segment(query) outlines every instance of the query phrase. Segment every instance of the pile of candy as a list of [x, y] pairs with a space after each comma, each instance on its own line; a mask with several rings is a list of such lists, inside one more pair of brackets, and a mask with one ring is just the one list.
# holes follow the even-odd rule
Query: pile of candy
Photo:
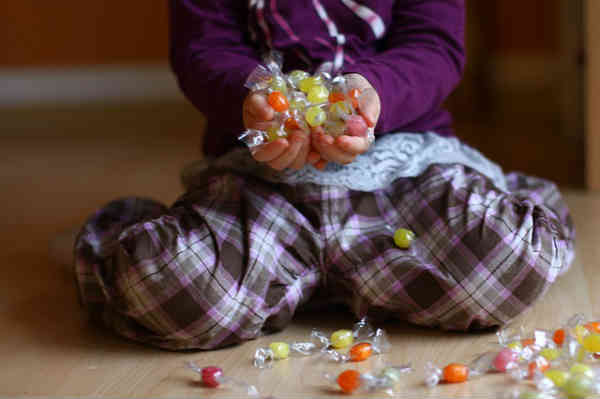
[[332, 77], [325, 71], [312, 76], [305, 71], [295, 70], [285, 75], [281, 70], [281, 61], [273, 57], [267, 60], [266, 66], [259, 65], [249, 76], [245, 86], [255, 93], [263, 94], [275, 112], [275, 116], [266, 131], [249, 129], [238, 138], [251, 147], [285, 137], [294, 130], [309, 131], [311, 127], [322, 126], [326, 134], [336, 137], [344, 134], [349, 130], [362, 133], [373, 140], [373, 126], [369, 126], [369, 122], [359, 114], [362, 98], [360, 89], [347, 87], [346, 80], [343, 76]]

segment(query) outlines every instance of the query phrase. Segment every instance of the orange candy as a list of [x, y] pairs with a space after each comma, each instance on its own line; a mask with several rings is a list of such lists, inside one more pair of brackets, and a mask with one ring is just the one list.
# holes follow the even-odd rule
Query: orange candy
[[344, 393], [353, 393], [360, 385], [360, 373], [355, 370], [346, 370], [339, 375], [337, 379], [338, 384]]
[[351, 360], [356, 362], [365, 360], [371, 356], [372, 352], [372, 348], [371, 344], [367, 343], [358, 343], [352, 347], [349, 353]]
[[535, 342], [535, 340], [531, 338], [526, 338], [528, 339], [523, 339], [521, 342], [522, 346], [525, 347], [533, 345]]
[[468, 378], [469, 371], [467, 366], [457, 363], [451, 363], [446, 366], [443, 370], [443, 381], [450, 383], [458, 383], [466, 381]]
[[550, 365], [547, 359], [543, 357], [539, 357], [534, 361], [528, 364], [529, 374], [529, 378], [532, 378], [536, 370], [538, 370], [543, 373], [545, 371], [550, 367]]
[[288, 109], [289, 108], [289, 104], [287, 98], [281, 92], [275, 91], [271, 93], [270, 93], [267, 100], [269, 104], [274, 110], [278, 112], [282, 112]]
[[563, 329], [559, 329], [555, 331], [553, 336], [553, 340], [558, 346], [562, 346], [563, 343], [565, 339], [565, 332]]
[[354, 88], [355, 89], [351, 89], [348, 94], [351, 100], [352, 104], [354, 108], [358, 108], [358, 99], [361, 93], [360, 89]]
[[588, 330], [593, 333], [600, 333], [600, 322], [596, 321], [594, 322], [590, 322], [586, 324], [585, 325], [584, 327]]
[[345, 97], [343, 93], [341, 92], [331, 92], [329, 96], [329, 102], [332, 103], [340, 102], [345, 100]]
[[301, 129], [301, 128], [298, 122], [295, 118], [291, 117], [285, 121], [284, 127], [286, 131], [290, 132], [292, 131]]

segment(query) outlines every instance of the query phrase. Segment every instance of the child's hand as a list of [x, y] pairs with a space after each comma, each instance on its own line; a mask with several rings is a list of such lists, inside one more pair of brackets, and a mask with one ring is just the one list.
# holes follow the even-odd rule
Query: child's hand
[[[288, 168], [301, 169], [307, 162], [315, 164], [320, 160], [320, 156], [316, 153], [311, 151], [309, 135], [301, 130], [293, 131], [287, 138], [281, 138], [269, 143], [263, 144], [252, 151], [252, 155], [257, 161], [266, 163], [274, 169], [281, 170]], [[243, 106], [243, 118], [245, 127], [249, 129], [266, 130], [269, 126], [274, 117], [275, 113], [268, 103], [264, 95], [256, 93], [251, 93], [245, 100]]]
[[[313, 146], [324, 160], [341, 164], [347, 164], [353, 162], [356, 156], [366, 152], [371, 145], [371, 141], [367, 135], [367, 125], [372, 127], [376, 125], [379, 117], [381, 107], [379, 97], [375, 90], [363, 76], [356, 74], [346, 75], [348, 89], [357, 88], [361, 90], [361, 96], [359, 104], [359, 112], [366, 122], [361, 124], [359, 119], [352, 120], [348, 125], [346, 134], [336, 138], [327, 135], [321, 127], [313, 129]], [[322, 160], [315, 166], [320, 166], [325, 167]]]

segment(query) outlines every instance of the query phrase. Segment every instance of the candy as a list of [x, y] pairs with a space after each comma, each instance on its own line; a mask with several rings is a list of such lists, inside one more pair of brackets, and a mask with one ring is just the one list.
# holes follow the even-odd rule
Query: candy
[[287, 118], [284, 125], [284, 130], [285, 128], [286, 132], [290, 133], [293, 131], [301, 129], [301, 127], [298, 121], [293, 117], [289, 117], [291, 118]]
[[468, 367], [465, 365], [457, 363], [452, 363], [448, 365], [443, 369], [443, 378], [445, 382], [452, 383], [458, 383], [466, 381], [468, 379], [469, 371]]
[[280, 93], [286, 94], [288, 90], [287, 88], [287, 84], [285, 80], [282, 76], [277, 75], [272, 78], [270, 85], [270, 87], [273, 91], [278, 92], [282, 92]]
[[[281, 64], [283, 60], [279, 57], [270, 57], [265, 65], [260, 65], [251, 72], [244, 86], [254, 92], [266, 97], [266, 101], [276, 112], [273, 123], [281, 128], [271, 127], [264, 130], [257, 130], [249, 129], [242, 133], [238, 138], [250, 148], [275, 140], [279, 137], [285, 137], [289, 132], [299, 129], [308, 132], [309, 127], [315, 127], [322, 126], [324, 133], [336, 137], [346, 134], [353, 136], [367, 137], [370, 143], [375, 139], [373, 128], [365, 118], [357, 113], [357, 107], [361, 100], [367, 101], [368, 97], [361, 96], [360, 90], [356, 89], [348, 90], [344, 76], [340, 75], [333, 77], [324, 72], [311, 76], [305, 71], [295, 70], [286, 75], [281, 70]], [[293, 118], [298, 122], [297, 126], [288, 118]]]
[[586, 398], [594, 393], [594, 383], [592, 379], [582, 374], [577, 374], [571, 376], [562, 387], [563, 392], [567, 394], [569, 398]]
[[361, 382], [360, 379], [360, 373], [355, 370], [347, 370], [338, 375], [337, 381], [339, 385], [343, 392], [348, 393], [353, 393], [359, 387]]
[[563, 370], [555, 369], [547, 369], [543, 374], [546, 378], [550, 379], [557, 387], [561, 387], [565, 384], [569, 377], [569, 373]]
[[229, 388], [240, 393], [242, 393], [248, 396], [255, 397], [259, 396], [259, 393], [256, 387], [245, 382], [225, 376], [221, 368], [214, 366], [200, 367], [193, 361], [186, 362], [186, 366], [201, 376], [202, 383], [205, 387], [212, 388]]
[[579, 324], [580, 325], [575, 326], [574, 329], [574, 333], [575, 337], [580, 344], [582, 344], [585, 337], [589, 334], [589, 330], [587, 330], [584, 326]]
[[592, 333], [584, 338], [583, 339], [582, 346], [588, 351], [593, 353], [600, 352], [600, 335], [595, 333]]
[[294, 87], [298, 87], [298, 84], [303, 80], [309, 77], [310, 76], [307, 72], [300, 70], [294, 70], [289, 73], [288, 77], [289, 77], [290, 81]]
[[318, 104], [323, 103], [328, 101], [329, 92], [325, 86], [319, 85], [315, 85], [310, 88], [307, 94], [307, 100], [314, 104]]
[[216, 387], [220, 385], [220, 378], [223, 373], [221, 368], [212, 366], [207, 366], [209, 367], [204, 367], [201, 371], [201, 376], [203, 384], [208, 387]]
[[549, 361], [552, 361], [556, 359], [560, 356], [560, 352], [558, 349], [552, 348], [545, 348], [543, 349], [538, 353]]
[[518, 361], [518, 354], [510, 349], [506, 348], [499, 352], [493, 362], [493, 365], [496, 370], [500, 372], [504, 372]]
[[580, 374], [590, 378], [594, 378], [594, 373], [590, 366], [580, 363], [576, 363], [571, 366], [569, 373], [572, 375], [576, 375]]
[[553, 336], [553, 340], [558, 346], [562, 346], [565, 339], [565, 330], [563, 329], [559, 329], [555, 331]]
[[340, 102], [345, 100], [345, 96], [343, 92], [337, 91], [333, 91], [335, 92], [331, 92], [329, 96], [329, 102], [332, 103]]
[[304, 79], [303, 79], [299, 82], [299, 86], [300, 90], [306, 93], [307, 93], [315, 86], [321, 85], [323, 81], [321, 77], [317, 76], [318, 77], [308, 77]]
[[284, 94], [283, 94], [279, 91], [274, 91], [268, 95], [268, 102], [271, 107], [276, 111], [278, 112], [282, 112], [288, 109], [289, 108], [289, 104], [287, 99]]
[[600, 334], [600, 321], [595, 321], [587, 323], [583, 326], [590, 332]]
[[338, 349], [347, 347], [353, 344], [353, 335], [352, 331], [348, 330], [338, 330], [333, 333], [331, 337], [331, 344], [334, 348]]
[[274, 141], [280, 138], [283, 138], [287, 136], [286, 132], [278, 125], [274, 125], [274, 126], [269, 127], [266, 132], [267, 136], [267, 140], [270, 142]]
[[539, 356], [534, 360], [534, 361], [529, 363], [528, 368], [528, 378], [532, 378], [535, 372], [539, 372], [538, 371], [542, 373], [546, 371], [550, 367], [550, 363], [549, 362], [545, 357]]
[[284, 342], [274, 342], [269, 345], [269, 348], [273, 351], [274, 357], [274, 359], [279, 360], [288, 358], [290, 350], [290, 348], [288, 344]]
[[316, 106], [311, 106], [306, 112], [306, 117], [305, 115], [306, 120], [310, 126], [315, 127], [322, 125], [326, 119], [326, 115], [324, 111], [320, 107]]
[[384, 368], [379, 371], [372, 373], [360, 373], [359, 371], [350, 369], [344, 371], [337, 376], [326, 373], [323, 375], [328, 381], [337, 385], [344, 393], [351, 394], [359, 392], [362, 393], [367, 393], [385, 389], [390, 393], [393, 388], [400, 380], [402, 375], [414, 371], [410, 365], [402, 366], [389, 366]]
[[350, 351], [350, 359], [356, 362], [365, 360], [370, 357], [373, 351], [371, 343], [362, 342], [364, 343], [359, 343], [353, 346]]
[[519, 352], [521, 349], [522, 351], [523, 345], [518, 341], [514, 341], [507, 344], [507, 346], [508, 348], [514, 351]]
[[404, 249], [408, 249], [411, 245], [415, 235], [411, 230], [400, 228], [395, 231], [393, 238], [395, 243], [399, 248]]
[[525, 339], [524, 338], [521, 342], [522, 347], [527, 347], [535, 344], [535, 339], [529, 338]]

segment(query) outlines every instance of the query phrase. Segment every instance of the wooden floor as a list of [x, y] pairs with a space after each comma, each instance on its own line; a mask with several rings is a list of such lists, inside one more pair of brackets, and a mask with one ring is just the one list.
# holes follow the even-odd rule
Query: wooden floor
[[[185, 107], [162, 105], [159, 114], [149, 105], [140, 110], [133, 107], [99, 110], [0, 111], [0, 191], [3, 195], [0, 217], [2, 221], [0, 235], [2, 277], [0, 281], [0, 397], [154, 397], [239, 397], [226, 390], [209, 390], [196, 383], [193, 374], [184, 367], [185, 360], [196, 360], [202, 365], [220, 365], [228, 375], [254, 383], [264, 396], [272, 395], [277, 398], [340, 397], [339, 393], [318, 385], [315, 375], [323, 370], [313, 359], [289, 359], [278, 363], [270, 370], [259, 371], [251, 366], [253, 350], [274, 340], [288, 341], [305, 338], [314, 326], [328, 332], [351, 325], [351, 319], [345, 313], [301, 314], [284, 332], [228, 349], [211, 352], [171, 353], [137, 345], [91, 327], [78, 305], [73, 276], [47, 256], [48, 242], [54, 234], [79, 223], [95, 208], [116, 197], [132, 194], [148, 196], [170, 203], [181, 193], [177, 173], [185, 163], [198, 157], [199, 149], [193, 139], [202, 130], [203, 120]], [[493, 393], [505, 391], [510, 386], [503, 375], [487, 376], [465, 384], [441, 386], [427, 391], [422, 382], [422, 368], [428, 360], [442, 364], [451, 361], [468, 361], [475, 354], [489, 349], [496, 338], [494, 334], [451, 334], [395, 323], [383, 326], [391, 336], [394, 351], [385, 358], [377, 358], [354, 367], [365, 370], [387, 361], [391, 364], [412, 363], [418, 372], [405, 378], [400, 397], [495, 397]], [[526, 327], [552, 328], [577, 311], [600, 318], [600, 276], [597, 263], [600, 258], [600, 197], [570, 190], [566, 195], [578, 229], [577, 258], [573, 267], [522, 320]]]

